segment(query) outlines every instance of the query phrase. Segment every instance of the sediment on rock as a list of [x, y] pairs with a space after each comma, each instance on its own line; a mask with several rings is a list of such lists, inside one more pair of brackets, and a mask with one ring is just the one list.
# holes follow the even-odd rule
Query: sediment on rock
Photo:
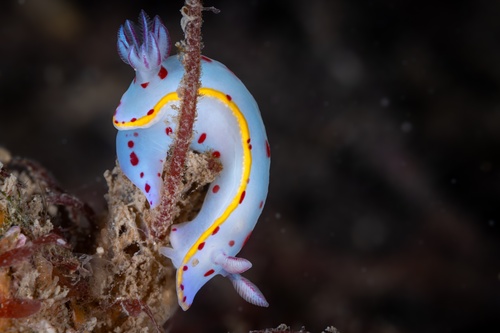
[[[63, 191], [48, 171], [35, 162], [19, 158], [12, 158], [8, 150], [0, 149], [0, 296], [3, 306], [0, 312], [0, 331], [5, 332], [51, 331], [58, 332], [156, 332], [168, 320], [177, 308], [177, 301], [174, 283], [174, 270], [170, 260], [158, 254], [157, 248], [168, 244], [168, 238], [154, 241], [149, 233], [151, 222], [155, 217], [156, 212], [150, 210], [144, 196], [122, 173], [118, 166], [104, 174], [110, 190], [105, 198], [108, 202], [108, 212], [99, 219], [84, 202]], [[202, 204], [207, 186], [217, 175], [222, 168], [212, 161], [209, 154], [199, 154], [190, 151], [183, 181], [181, 201], [177, 205], [179, 212], [177, 222], [189, 220], [196, 216]], [[74, 252], [74, 248], [89, 249], [89, 253]]]

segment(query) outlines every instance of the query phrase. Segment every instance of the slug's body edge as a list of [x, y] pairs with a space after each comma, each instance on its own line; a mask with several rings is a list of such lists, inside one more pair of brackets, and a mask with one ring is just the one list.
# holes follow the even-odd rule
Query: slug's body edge
[[[220, 62], [202, 56], [201, 86], [197, 106], [198, 112], [194, 127], [191, 149], [201, 152], [211, 151], [214, 157], [219, 159], [224, 168], [210, 186], [199, 214], [194, 220], [173, 226], [170, 235], [171, 247], [161, 248], [160, 252], [171, 259], [177, 269], [176, 285], [179, 304], [185, 311], [190, 307], [197, 291], [214, 276], [219, 274], [229, 278], [236, 290], [246, 301], [261, 306], [269, 305], [256, 286], [239, 274], [252, 267], [248, 260], [235, 257], [248, 239], [260, 215], [266, 199], [269, 179], [270, 151], [264, 127], [257, 104], [242, 82]], [[113, 118], [113, 123], [119, 131], [117, 137], [117, 152], [119, 164], [127, 177], [142, 190], [152, 208], [160, 203], [163, 182], [162, 173], [168, 150], [176, 134], [179, 99], [176, 92], [185, 70], [177, 57], [160, 52], [160, 56], [146, 54], [137, 37], [132, 23], [127, 21], [125, 28], [121, 27], [119, 35], [119, 51], [122, 58], [136, 69], [136, 77], [123, 96]], [[157, 18], [152, 26], [141, 12], [145, 45], [155, 38], [164, 38], [161, 21]], [[156, 46], [162, 50], [166, 49], [160, 40]], [[154, 31], [148, 35], [149, 28]]]
[[[171, 258], [178, 269], [176, 275], [179, 303], [185, 311], [189, 307], [197, 290], [213, 276], [219, 274], [229, 277], [233, 284], [245, 284], [246, 288], [237, 287], [248, 295], [254, 295], [246, 290], [259, 290], [247, 280], [228, 275], [238, 274], [239, 270], [221, 264], [214, 257], [229, 258], [229, 265], [240, 264], [242, 259], [235, 257], [248, 239], [256, 223], [265, 202], [269, 173], [268, 141], [260, 121], [253, 121], [249, 126], [245, 116], [234, 101], [219, 91], [204, 87], [200, 90], [200, 105], [203, 105], [204, 98], [210, 97], [227, 106], [226, 112], [236, 119], [234, 127], [239, 136], [239, 140], [233, 142], [240, 147], [241, 159], [224, 158], [229, 152], [225, 150], [213, 150], [222, 160], [224, 168], [221, 175], [210, 185], [202, 210], [193, 221], [173, 226], [170, 234], [172, 248], [163, 248], [162, 253]], [[220, 136], [226, 133], [225, 128], [213, 127], [210, 134], [195, 125], [197, 134], [194, 139], [193, 149], [200, 150], [199, 144], [200, 138], [207, 138], [215, 135]], [[267, 302], [259, 291], [259, 297], [243, 296], [247, 300], [251, 299], [250, 303], [265, 306]], [[197, 124], [204, 124], [209, 111], [200, 109]], [[192, 276], [184, 277], [195, 270], [201, 281], [186, 283]], [[217, 199], [226, 203], [221, 210], [217, 211], [221, 206], [214, 207]], [[260, 145], [261, 149], [252, 148], [252, 145]], [[198, 286], [198, 288], [187, 288], [186, 285]], [[254, 163], [259, 164], [258, 168], [254, 168]], [[241, 171], [234, 176], [239, 167]], [[217, 149], [216, 145], [208, 149]], [[212, 110], [210, 117], [215, 117]], [[200, 260], [203, 255], [207, 260]], [[224, 178], [231, 177], [230, 181]]]

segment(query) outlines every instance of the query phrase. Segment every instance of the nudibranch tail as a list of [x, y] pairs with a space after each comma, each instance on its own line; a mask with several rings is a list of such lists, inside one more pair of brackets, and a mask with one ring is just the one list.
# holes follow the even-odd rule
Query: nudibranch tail
[[162, 62], [167, 58], [170, 52], [170, 39], [166, 28], [159, 17], [157, 15], [152, 22], [145, 12], [141, 11], [139, 18], [139, 26], [128, 20], [120, 28], [118, 34], [118, 52], [122, 60], [127, 64], [131, 65], [137, 72], [139, 76], [147, 77], [152, 72], [156, 73], [160, 67]]

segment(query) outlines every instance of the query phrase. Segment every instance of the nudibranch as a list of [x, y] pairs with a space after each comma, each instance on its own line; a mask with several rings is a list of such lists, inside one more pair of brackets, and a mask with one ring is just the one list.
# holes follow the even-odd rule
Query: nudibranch
[[[229, 278], [236, 290], [246, 301], [259, 306], [268, 307], [267, 301], [255, 285], [240, 275], [252, 266], [248, 260], [236, 256], [247, 241], [262, 211], [268, 191], [270, 160], [270, 147], [257, 103], [241, 81], [223, 64], [202, 55], [201, 64], [201, 82], [197, 106], [197, 117], [194, 125], [191, 149], [200, 152], [209, 152], [222, 163], [223, 169], [209, 187], [200, 212], [193, 220], [172, 226], [170, 234], [170, 247], [162, 247], [160, 253], [171, 259], [176, 269], [176, 287], [179, 304], [184, 311], [190, 307], [197, 292], [207, 281], [219, 274]], [[169, 56], [170, 44], [168, 32], [158, 16], [151, 20], [141, 11], [138, 25], [127, 20], [118, 32], [118, 52], [123, 61], [133, 67], [136, 73], [134, 80], [122, 97], [113, 118], [114, 125], [118, 130], [116, 142], [118, 162], [125, 175], [143, 192], [152, 209], [160, 203], [162, 192], [162, 174], [168, 150], [176, 134], [179, 97], [176, 91], [184, 74], [184, 69], [178, 56]]]

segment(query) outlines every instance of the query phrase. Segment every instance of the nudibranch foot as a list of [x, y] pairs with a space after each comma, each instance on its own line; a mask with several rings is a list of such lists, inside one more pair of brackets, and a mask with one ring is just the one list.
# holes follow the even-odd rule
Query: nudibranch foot
[[239, 274], [230, 274], [226, 276], [229, 278], [238, 294], [246, 301], [257, 306], [264, 307], [268, 307], [269, 304], [262, 293], [255, 284], [254, 284], [247, 279], [243, 277]]
[[171, 137], [165, 134], [167, 128], [172, 128], [164, 122], [158, 122], [148, 128], [140, 128], [132, 130], [123, 130], [118, 132], [116, 140], [117, 150], [117, 156], [120, 167], [125, 174], [137, 187], [141, 189], [146, 197], [150, 207], [156, 207], [160, 202], [163, 183], [162, 175], [166, 154], [172, 141]]
[[181, 263], [182, 258], [178, 256], [176, 251], [173, 248], [169, 247], [160, 247], [159, 252], [164, 256], [170, 259], [175, 267], [179, 267]]

